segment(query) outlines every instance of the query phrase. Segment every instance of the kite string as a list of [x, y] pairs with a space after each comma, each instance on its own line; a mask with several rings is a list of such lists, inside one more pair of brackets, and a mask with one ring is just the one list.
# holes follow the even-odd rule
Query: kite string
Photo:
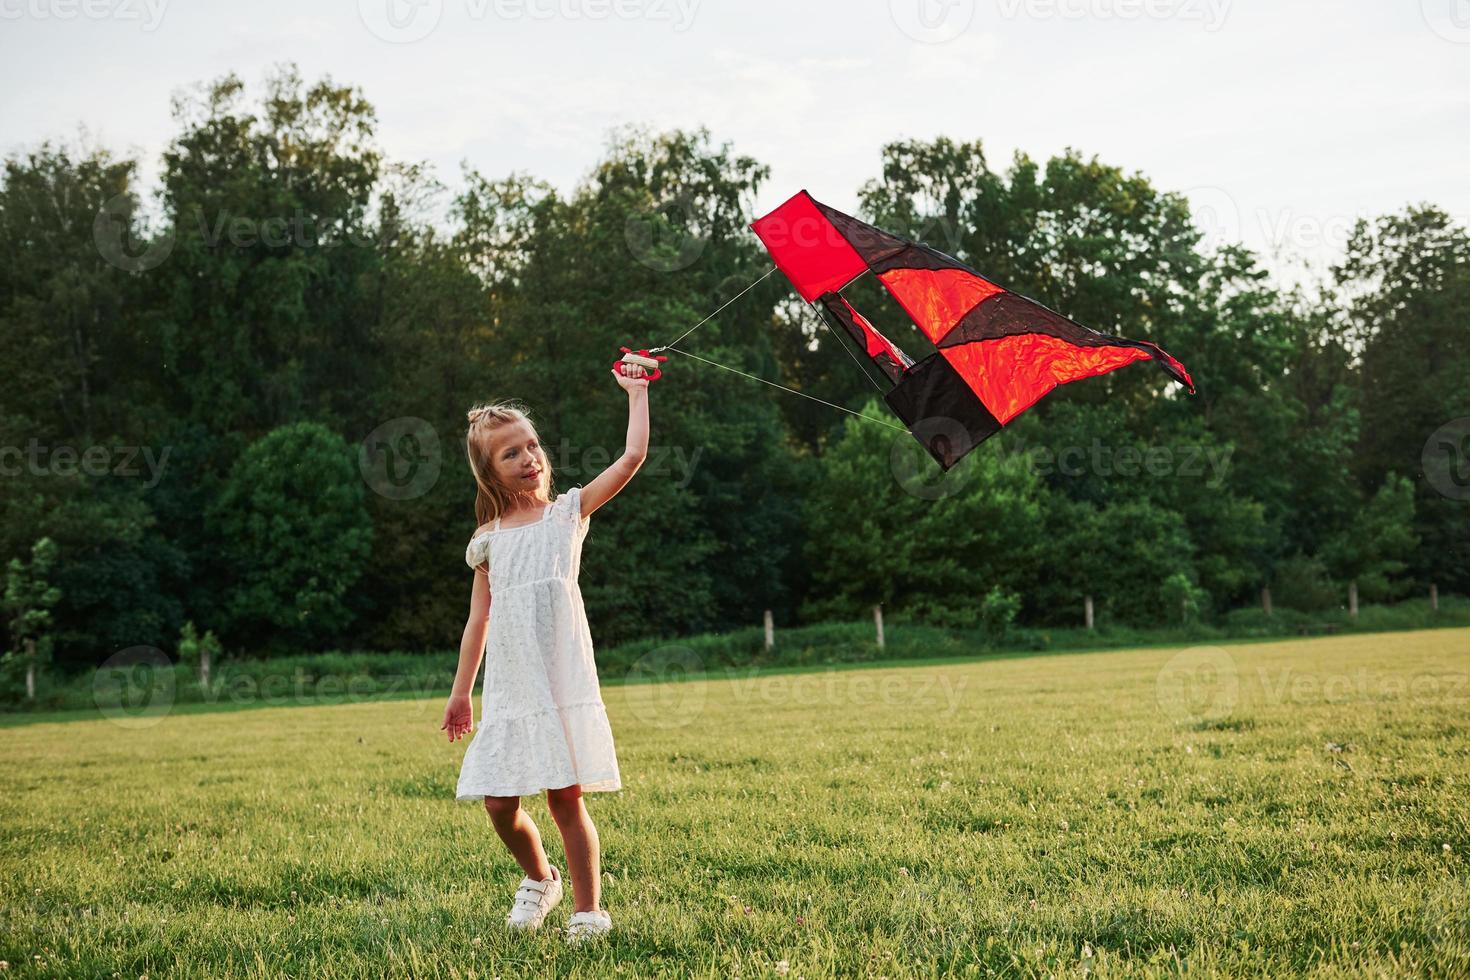
[[710, 320], [751, 290], [764, 281], [777, 271], [777, 267], [773, 265], [763, 276], [751, 283], [720, 307], [690, 328], [669, 344], [664, 346], [650, 349], [649, 354], [655, 354], [665, 350], [671, 349], [691, 333]]
[[[720, 368], [845, 412], [858, 418], [884, 425], [897, 430], [907, 432], [905, 428], [875, 417], [866, 415], [825, 400], [691, 353], [674, 346], [775, 273], [779, 268], [773, 265], [765, 274], [749, 284], [732, 298], [690, 328], [669, 344], [649, 349], [650, 354], [671, 351]], [[871, 384], [877, 385], [859, 363], [859, 369]], [[855, 357], [839, 339], [838, 343], [857, 361]], [[824, 318], [819, 315], [818, 320], [831, 331]]]
[[668, 345], [659, 349], [672, 351], [694, 359], [783, 390], [845, 412], [858, 418], [884, 425], [899, 431], [909, 431], [903, 427], [872, 416], [868, 416], [825, 400], [716, 362]]

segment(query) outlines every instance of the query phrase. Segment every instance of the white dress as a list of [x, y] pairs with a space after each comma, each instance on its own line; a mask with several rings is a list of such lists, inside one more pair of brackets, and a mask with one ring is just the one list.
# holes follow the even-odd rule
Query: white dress
[[579, 783], [585, 793], [622, 789], [612, 733], [599, 687], [589, 628], [577, 579], [582, 546], [590, 520], [581, 516], [580, 486], [559, 495], [532, 524], [501, 528], [498, 522], [469, 541], [465, 562], [474, 568], [489, 560], [490, 612], [486, 641], [480, 720], [463, 760], [457, 791], [458, 800], [479, 800], [486, 796], [520, 796]]

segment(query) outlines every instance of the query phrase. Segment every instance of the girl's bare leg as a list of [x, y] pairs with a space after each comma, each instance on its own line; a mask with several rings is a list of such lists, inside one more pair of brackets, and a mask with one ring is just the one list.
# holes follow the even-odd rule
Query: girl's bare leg
[[575, 784], [563, 789], [547, 789], [548, 807], [562, 835], [567, 863], [567, 870], [574, 896], [574, 912], [593, 911], [599, 909], [600, 891], [600, 843], [596, 829], [584, 805], [580, 786]]
[[519, 797], [492, 797], [486, 796], [484, 802], [494, 828], [527, 876], [538, 882], [551, 877], [551, 870], [544, 851], [538, 830], [530, 816], [519, 806]]

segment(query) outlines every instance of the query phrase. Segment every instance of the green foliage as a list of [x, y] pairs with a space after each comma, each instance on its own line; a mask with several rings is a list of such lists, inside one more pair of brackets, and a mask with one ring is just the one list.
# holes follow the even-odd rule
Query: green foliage
[[184, 552], [160, 532], [148, 500], [169, 464], [166, 418], [149, 319], [158, 306], [144, 279], [127, 271], [127, 257], [147, 252], [148, 237], [134, 186], [136, 162], [116, 159], [104, 149], [48, 144], [6, 160], [0, 184], [0, 334], [5, 338], [6, 374], [0, 414], [0, 561], [25, 556], [38, 534], [54, 540], [62, 556], [51, 580], [63, 593], [54, 610], [55, 663], [62, 668], [84, 667], [123, 646], [162, 643], [179, 621], [180, 594], [189, 582]]
[[206, 631], [201, 637], [193, 622], [188, 620], [181, 629], [177, 645], [177, 660], [181, 664], [198, 669], [207, 655], [212, 667], [217, 669], [220, 665], [222, 646], [213, 631]]
[[1323, 561], [1338, 580], [1359, 582], [1361, 596], [1376, 600], [1396, 598], [1404, 594], [1410, 583], [1397, 577], [1406, 569], [1419, 544], [1414, 528], [1415, 504], [1415, 488], [1408, 479], [1390, 473], [1382, 486], [1350, 520], [1345, 528], [1326, 543], [1323, 550]]
[[863, 406], [870, 420], [848, 419], [842, 437], [821, 459], [818, 478], [822, 493], [807, 497], [805, 517], [812, 591], [803, 615], [809, 618], [853, 618], [879, 603], [917, 621], [950, 626], [976, 626], [985, 595], [995, 586], [1021, 593], [1033, 584], [1038, 571], [1041, 514], [1039, 481], [1021, 458], [1006, 458], [981, 448], [940, 479], [933, 477], [932, 464], [911, 434], [870, 421], [882, 417], [875, 402]]
[[[753, 195], [767, 173], [764, 166], [712, 143], [706, 132], [658, 134], [630, 130], [617, 134], [590, 178], [565, 199], [524, 179], [490, 182], [474, 174], [456, 206], [464, 224], [457, 239], [494, 298], [498, 325], [494, 368], [485, 372], [485, 395], [519, 392], [530, 402], [545, 445], [554, 447], [559, 488], [587, 482], [621, 452], [627, 421], [626, 401], [608, 376], [608, 353], [620, 344], [665, 344], [707, 313], [712, 298], [722, 303], [756, 275], [758, 253], [745, 228]], [[647, 635], [669, 636], [750, 622], [763, 607], [789, 613], [793, 602], [786, 578], [793, 542], [799, 542], [799, 462], [785, 452], [780, 409], [736, 376], [691, 360], [668, 366], [675, 378], [653, 388], [651, 452], [642, 472], [595, 521], [586, 541], [582, 589], [597, 636], [606, 643]], [[697, 334], [699, 355], [769, 374], [769, 332], [760, 329], [770, 301], [752, 293]], [[656, 515], [656, 534], [644, 515]]]
[[59, 548], [51, 539], [44, 537], [33, 543], [29, 563], [14, 558], [7, 564], [3, 600], [9, 643], [0, 656], [0, 673], [8, 684], [29, 668], [42, 668], [51, 662], [53, 648], [52, 609], [61, 599], [62, 592], [48, 581], [59, 558]]
[[[231, 650], [314, 650], [347, 643], [396, 650], [443, 650], [459, 641], [470, 585], [459, 556], [475, 524], [461, 444], [469, 404], [513, 396], [530, 404], [562, 489], [587, 482], [621, 451], [627, 412], [607, 366], [618, 345], [667, 344], [770, 268], [747, 226], [767, 192], [768, 166], [701, 131], [615, 131], [581, 183], [562, 192], [527, 174], [485, 177], [468, 168], [452, 190], [418, 162], [388, 160], [378, 144], [376, 111], [360, 90], [286, 66], [253, 95], [231, 74], [180, 95], [156, 203], [137, 182], [140, 163], [97, 148], [48, 144], [9, 156], [0, 179], [0, 318], [10, 370], [0, 411], [0, 561], [23, 557], [41, 534], [59, 546], [51, 628], [56, 666], [76, 670], [133, 645], [171, 648], [186, 621], [213, 624]], [[1104, 629], [1212, 630], [1274, 581], [1280, 598], [1330, 613], [1324, 594], [1356, 580], [1366, 602], [1438, 585], [1444, 594], [1470, 592], [1470, 511], [1419, 473], [1429, 433], [1470, 413], [1470, 360], [1461, 357], [1470, 310], [1470, 236], [1446, 212], [1426, 204], [1359, 223], [1326, 289], [1281, 289], [1244, 247], [1203, 248], [1184, 197], [1078, 150], [992, 169], [981, 143], [940, 138], [889, 143], [859, 195], [865, 216], [972, 263], [986, 275], [1100, 331], [1157, 341], [1190, 366], [1200, 389], [1191, 399], [1146, 364], [1056, 390], [942, 479], [908, 434], [835, 412], [821, 400], [891, 422], [846, 346], [772, 275], [681, 344], [700, 356], [821, 399], [797, 398], [676, 353], [652, 394], [653, 448], [643, 472], [593, 523], [580, 580], [598, 646], [741, 630], [771, 608], [782, 623], [867, 616], [881, 602], [890, 621], [984, 632], [992, 593], [1021, 597], [1007, 642], [1045, 644], [1080, 622], [1083, 595], [1094, 595]], [[348, 448], [401, 419], [433, 433], [438, 473], [409, 497], [367, 492]], [[919, 357], [933, 349], [874, 282], [857, 281], [848, 294], [898, 346]], [[316, 440], [280, 434], [309, 421]], [[100, 450], [101, 470], [72, 465]]]
[[364, 490], [353, 452], [340, 437], [316, 423], [298, 423], [278, 428], [250, 446], [235, 465], [209, 516], [221, 543], [219, 559], [233, 577], [224, 626], [233, 645], [281, 650], [316, 645], [342, 633], [353, 621], [347, 598], [371, 549], [372, 529], [364, 503]]
[[[1443, 425], [1470, 417], [1470, 359], [1463, 356], [1470, 303], [1470, 233], [1442, 209], [1425, 205], [1406, 208], [1403, 212], [1356, 223], [1341, 264], [1334, 269], [1345, 312], [1345, 330], [1362, 352], [1355, 385], [1362, 418], [1362, 439], [1350, 459], [1351, 469], [1364, 490], [1382, 485], [1390, 473], [1421, 473], [1428, 438]], [[1449, 497], [1425, 478], [1415, 482], [1415, 533], [1432, 547], [1416, 550], [1408, 559], [1416, 578], [1459, 592], [1470, 592], [1470, 512], [1463, 500]]]
[[1163, 583], [1160, 590], [1163, 604], [1170, 621], [1185, 625], [1198, 621], [1201, 612], [1207, 607], [1208, 593], [1191, 581], [1186, 573], [1177, 572], [1170, 575]]
[[1323, 561], [1318, 557], [1298, 553], [1277, 563], [1274, 569], [1271, 584], [1273, 606], [1310, 613], [1316, 613], [1339, 608], [1343, 602], [1344, 592], [1331, 578]]
[[994, 642], [1001, 643], [1007, 642], [1012, 638], [1016, 621], [1022, 606], [1021, 595], [995, 586], [986, 594], [979, 610], [979, 619], [984, 634]]
[[1177, 620], [1177, 604], [1171, 611], [1162, 595], [1164, 583], [1177, 573], [1189, 577], [1192, 546], [1181, 515], [1143, 500], [1127, 500], [1100, 507], [1054, 494], [1048, 499], [1045, 526], [1054, 530], [1046, 543], [1044, 566], [1048, 571], [1032, 592], [1043, 620], [1055, 624], [1080, 622], [1083, 596], [1093, 595], [1099, 623], [1153, 625]]
[[29, 563], [13, 558], [7, 566], [4, 593], [4, 605], [11, 642], [18, 647], [25, 640], [36, 640], [45, 636], [52, 623], [51, 609], [61, 598], [61, 591], [48, 583], [48, 579], [59, 559], [59, 550], [55, 542], [44, 536], [32, 545]]
[[172, 246], [158, 278], [162, 301], [154, 327], [167, 387], [178, 392], [172, 411], [206, 423], [214, 431], [242, 431], [250, 436], [307, 416], [339, 424], [355, 415], [362, 390], [376, 381], [388, 366], [342, 353], [355, 349], [372, 350], [382, 243], [366, 222], [374, 190], [382, 179], [381, 156], [374, 146], [376, 113], [357, 91], [325, 81], [306, 86], [293, 66], [270, 75], [259, 107], [246, 105], [242, 80], [231, 74], [174, 103], [179, 133], [164, 155], [164, 202], [172, 219]]

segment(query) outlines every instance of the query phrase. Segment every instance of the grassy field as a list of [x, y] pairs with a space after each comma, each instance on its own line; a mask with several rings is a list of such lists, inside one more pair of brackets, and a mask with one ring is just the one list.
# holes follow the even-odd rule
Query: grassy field
[[[539, 936], [507, 936], [499, 927], [521, 874], [492, 833], [481, 805], [452, 799], [464, 742], [449, 745], [438, 730], [442, 698], [27, 724], [2, 730], [4, 868], [0, 953], [10, 975], [625, 976], [1470, 976], [1470, 629], [1209, 647], [1138, 650], [605, 686], [626, 788], [588, 798], [605, 852], [603, 897], [616, 929], [604, 944], [570, 950], [560, 941], [571, 895]], [[562, 855], [540, 796], [527, 802], [558, 866]]]

